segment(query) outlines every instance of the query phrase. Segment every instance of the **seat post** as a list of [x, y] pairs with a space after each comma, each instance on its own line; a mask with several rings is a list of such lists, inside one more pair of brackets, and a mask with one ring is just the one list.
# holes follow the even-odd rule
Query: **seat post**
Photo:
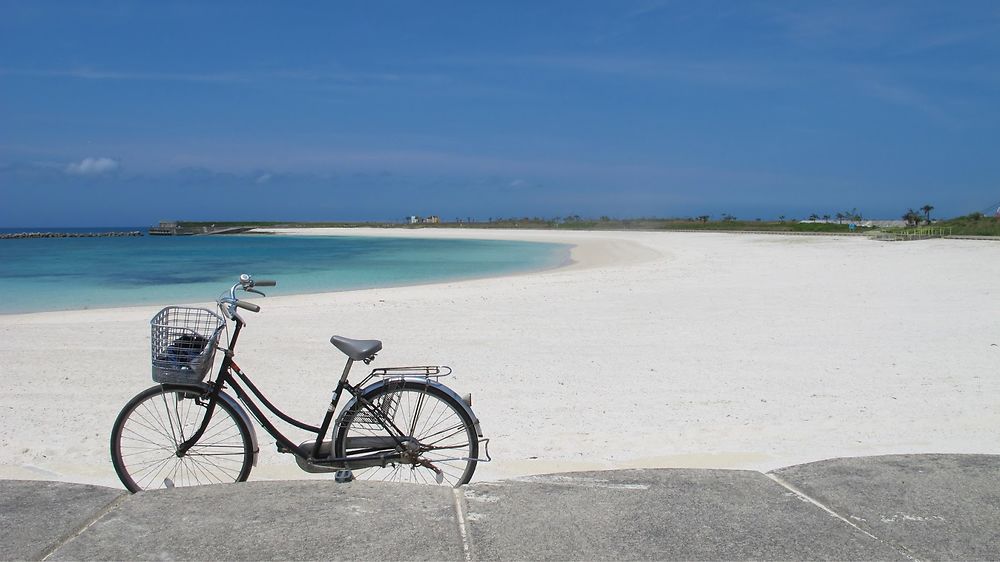
[[354, 360], [349, 358], [346, 363], [340, 382], [342, 384], [347, 382], [348, 376], [353, 364]]

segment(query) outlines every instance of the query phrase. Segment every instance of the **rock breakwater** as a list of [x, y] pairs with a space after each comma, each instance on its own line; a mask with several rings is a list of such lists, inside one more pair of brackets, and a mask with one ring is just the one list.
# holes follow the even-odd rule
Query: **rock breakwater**
[[22, 239], [45, 238], [93, 238], [116, 237], [134, 237], [143, 236], [142, 231], [128, 231], [126, 232], [103, 232], [81, 233], [53, 232], [32, 232], [10, 233], [0, 233], [0, 239]]

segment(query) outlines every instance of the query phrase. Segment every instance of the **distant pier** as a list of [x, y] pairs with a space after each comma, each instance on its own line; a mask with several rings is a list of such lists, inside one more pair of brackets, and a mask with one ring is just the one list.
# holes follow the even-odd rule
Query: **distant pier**
[[198, 225], [186, 224], [175, 221], [161, 221], [158, 226], [150, 227], [148, 231], [149, 235], [158, 236], [178, 236], [201, 235], [234, 234], [243, 233], [251, 230], [255, 227], [249, 226], [238, 226], [230, 225], [218, 227], [214, 224], [210, 225]]

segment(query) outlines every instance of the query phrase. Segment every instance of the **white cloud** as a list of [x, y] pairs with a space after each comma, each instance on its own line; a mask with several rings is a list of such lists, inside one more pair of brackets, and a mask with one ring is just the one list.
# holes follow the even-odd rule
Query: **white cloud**
[[72, 163], [67, 166], [66, 172], [73, 175], [98, 175], [115, 171], [120, 167], [120, 163], [116, 160], [104, 157], [98, 158], [86, 158], [78, 163]]
[[272, 178], [272, 174], [268, 173], [266, 173], [256, 178], [255, 182], [258, 184], [264, 184], [268, 182]]

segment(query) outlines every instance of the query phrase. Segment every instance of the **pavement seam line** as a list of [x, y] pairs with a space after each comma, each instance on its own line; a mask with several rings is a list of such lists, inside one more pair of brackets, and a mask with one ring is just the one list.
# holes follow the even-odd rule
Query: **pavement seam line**
[[57, 550], [82, 534], [109, 513], [115, 510], [132, 495], [129, 493], [123, 493], [96, 512], [81, 525], [76, 531], [68, 533], [58, 540], [43, 552], [39, 560], [44, 561], [54, 554]]
[[462, 503], [464, 492], [456, 488], [452, 490], [453, 494], [454, 502], [459, 533], [461, 539], [465, 562], [472, 562], [472, 552], [466, 524], [467, 520]]
[[792, 484], [772, 473], [764, 473], [768, 478], [785, 488], [797, 496], [806, 501], [821, 509], [827, 513], [874, 540], [886, 545], [895, 550], [910, 560], [919, 561], [919, 559], [915, 557], [904, 549], [871, 533], [807, 494]]

